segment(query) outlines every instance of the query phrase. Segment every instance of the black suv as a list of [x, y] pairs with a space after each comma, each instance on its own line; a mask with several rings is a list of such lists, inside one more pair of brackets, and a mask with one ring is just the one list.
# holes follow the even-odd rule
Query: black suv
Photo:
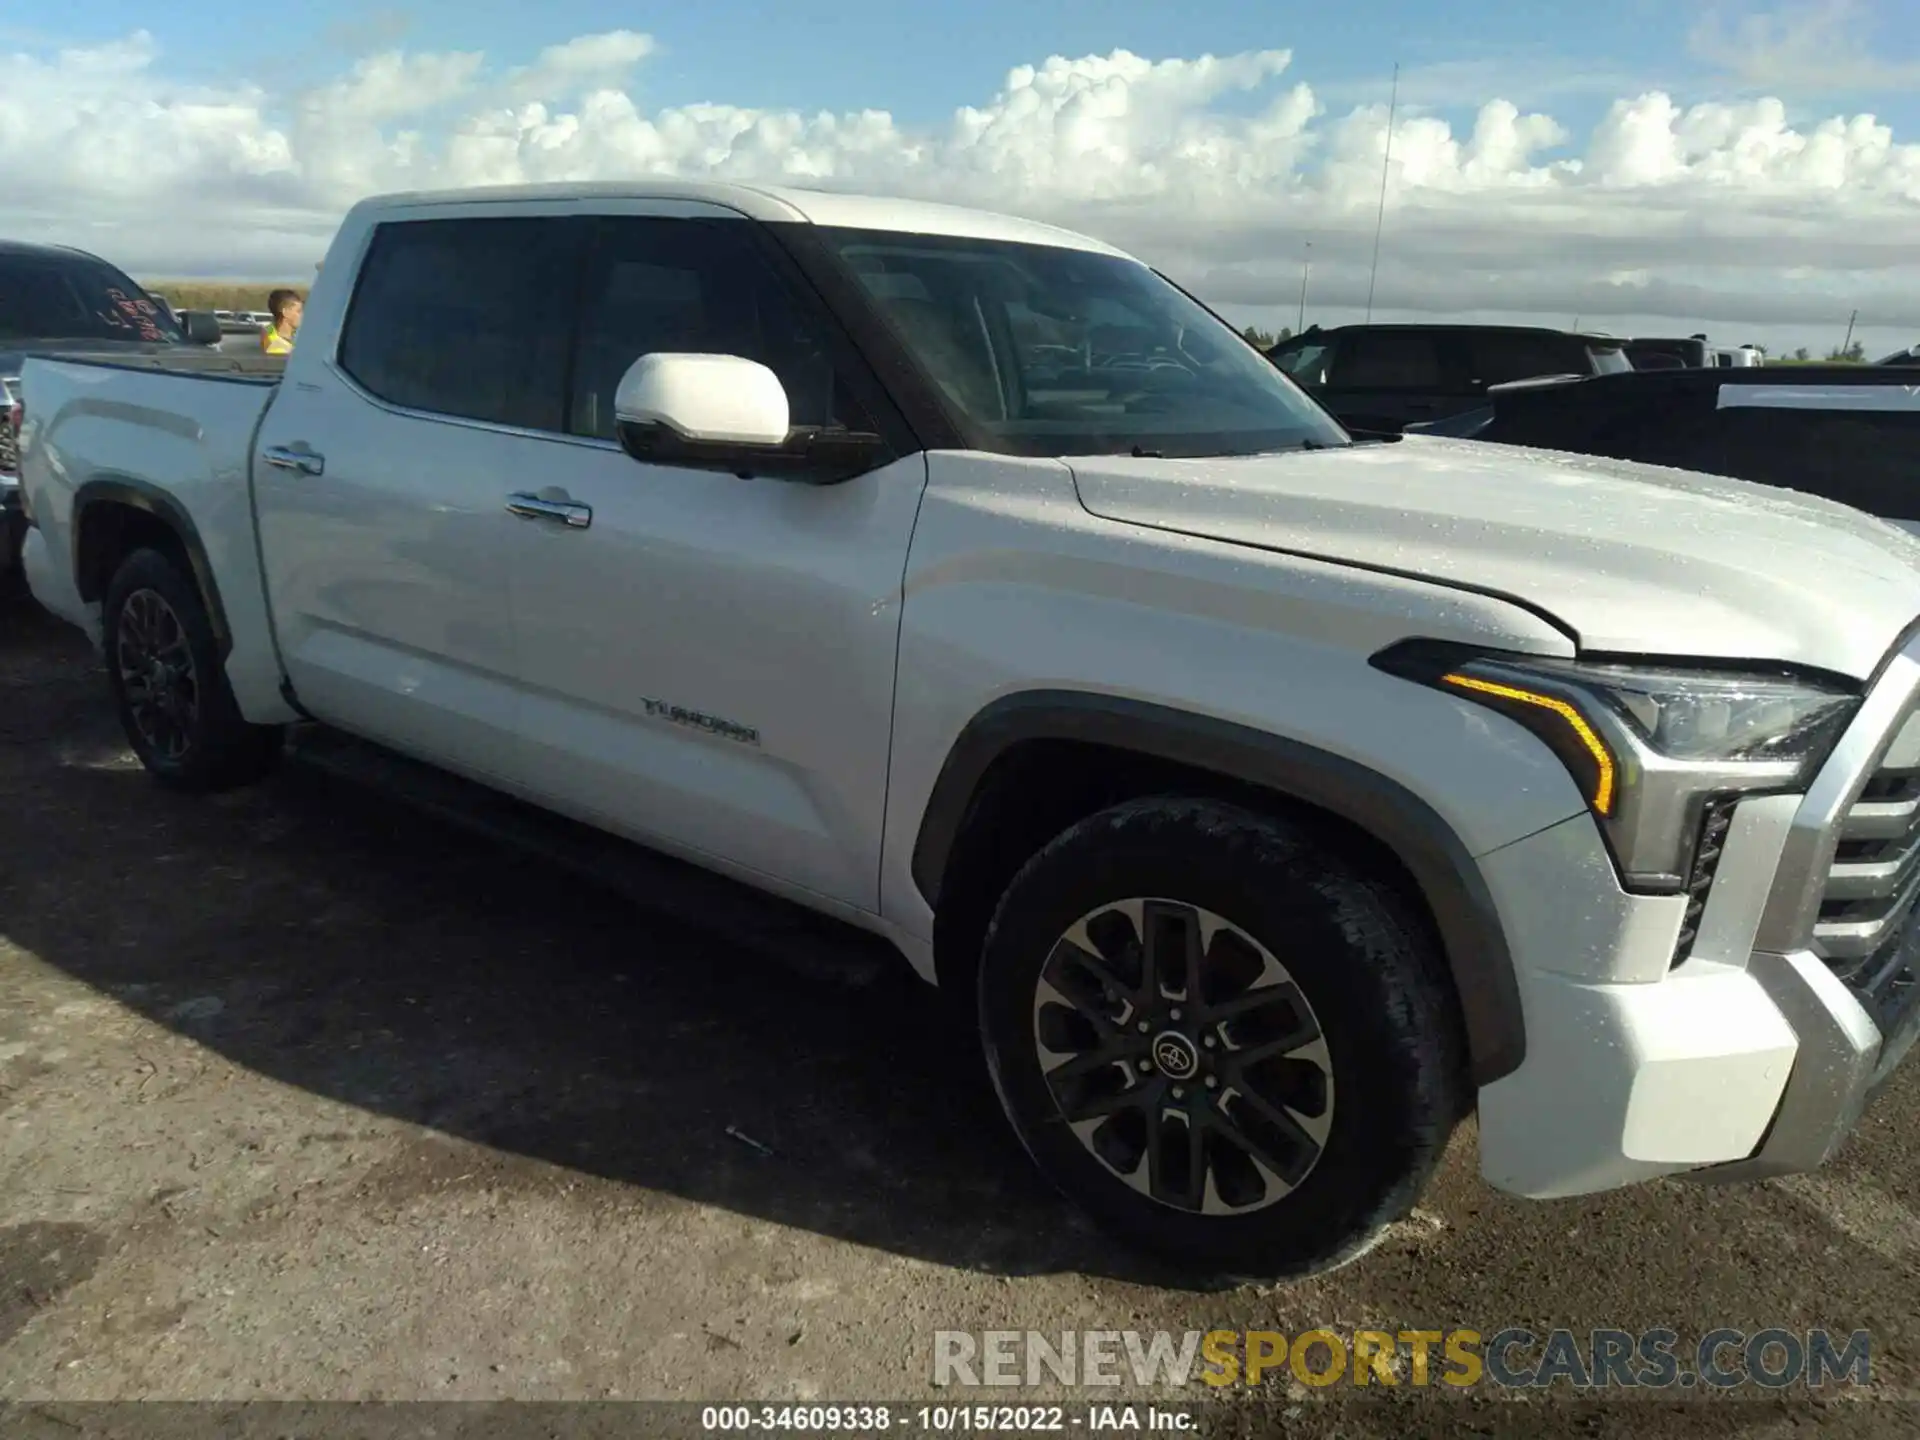
[[1326, 406], [1348, 429], [1361, 433], [1397, 434], [1409, 423], [1430, 422], [1480, 406], [1490, 386], [1548, 376], [1605, 374], [1633, 369], [1618, 339], [1529, 327], [1427, 324], [1381, 325], [1311, 328], [1269, 349], [1269, 358]]
[[73, 248], [0, 240], [0, 585], [17, 579], [18, 558], [27, 523], [20, 504], [17, 437], [22, 415], [18, 378], [24, 354], [74, 352], [139, 355], [207, 342], [218, 334], [210, 319], [183, 325], [135, 282], [99, 258]]

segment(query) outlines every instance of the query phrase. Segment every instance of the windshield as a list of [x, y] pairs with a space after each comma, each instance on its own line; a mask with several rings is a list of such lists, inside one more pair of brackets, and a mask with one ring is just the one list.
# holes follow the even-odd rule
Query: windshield
[[822, 236], [955, 412], [975, 445], [997, 452], [1041, 456], [1130, 453], [1176, 456], [1238, 455], [1350, 443], [1342, 428], [1229, 327], [1139, 262], [1088, 251], [966, 238], [823, 229]]
[[136, 284], [105, 263], [77, 254], [0, 254], [0, 340], [118, 340], [153, 343], [180, 343], [183, 337], [174, 321]]

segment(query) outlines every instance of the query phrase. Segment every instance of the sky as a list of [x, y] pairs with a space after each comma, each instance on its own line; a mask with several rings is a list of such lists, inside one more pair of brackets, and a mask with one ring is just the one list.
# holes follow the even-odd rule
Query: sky
[[1339, 0], [1204, 0], [974, 0], [937, 7], [870, 0], [703, 0], [697, 5], [314, 0], [303, 8], [264, 9], [254, 0], [75, 0], [0, 12], [0, 235], [82, 245], [141, 277], [298, 280], [311, 274], [341, 213], [363, 195], [426, 187], [680, 175], [753, 179], [960, 201], [1061, 223], [1131, 249], [1244, 325], [1329, 324], [1375, 320], [1464, 319], [1583, 327], [1621, 335], [1691, 334], [1824, 354], [1854, 329], [1872, 356], [1920, 341], [1920, 32], [1909, 0]]

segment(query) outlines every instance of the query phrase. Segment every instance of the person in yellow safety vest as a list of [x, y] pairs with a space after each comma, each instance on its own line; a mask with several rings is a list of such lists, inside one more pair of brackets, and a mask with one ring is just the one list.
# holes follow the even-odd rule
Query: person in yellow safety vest
[[290, 289], [276, 289], [270, 294], [268, 304], [274, 323], [261, 332], [262, 351], [270, 355], [286, 355], [291, 353], [296, 333], [301, 322], [303, 303], [298, 293]]

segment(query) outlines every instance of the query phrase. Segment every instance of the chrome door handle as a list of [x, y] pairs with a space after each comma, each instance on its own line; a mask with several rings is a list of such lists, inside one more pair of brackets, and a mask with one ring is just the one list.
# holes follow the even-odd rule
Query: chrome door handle
[[324, 472], [324, 457], [309, 451], [294, 449], [282, 446], [271, 446], [262, 451], [262, 458], [269, 466], [318, 477]]
[[571, 528], [587, 528], [592, 522], [592, 508], [581, 502], [550, 500], [528, 492], [517, 492], [510, 495], [506, 507], [509, 513], [523, 518], [548, 520], [563, 524]]

